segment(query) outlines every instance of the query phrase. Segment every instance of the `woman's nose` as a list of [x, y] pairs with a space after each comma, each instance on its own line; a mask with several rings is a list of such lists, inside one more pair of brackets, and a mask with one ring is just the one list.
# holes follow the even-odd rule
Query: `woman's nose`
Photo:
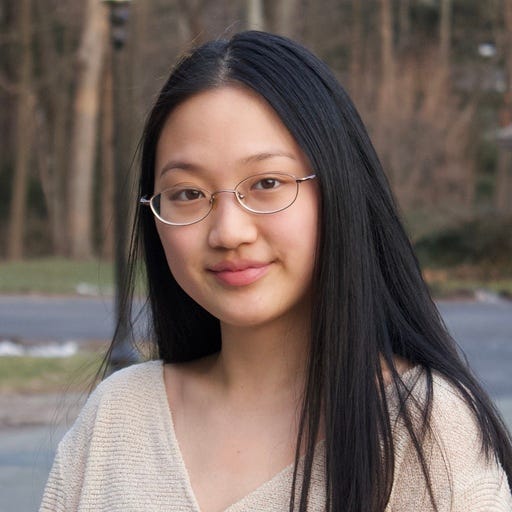
[[235, 249], [241, 245], [254, 242], [257, 237], [257, 227], [255, 221], [255, 215], [243, 208], [238, 202], [232, 191], [222, 191], [215, 195], [212, 211], [206, 220], [210, 223], [208, 242], [211, 247], [216, 248]]

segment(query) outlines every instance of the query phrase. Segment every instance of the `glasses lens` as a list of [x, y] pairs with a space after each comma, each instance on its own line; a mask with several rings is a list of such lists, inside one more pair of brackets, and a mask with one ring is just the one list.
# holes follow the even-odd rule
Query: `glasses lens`
[[188, 186], [176, 186], [165, 190], [154, 196], [151, 202], [152, 209], [157, 217], [164, 222], [175, 225], [184, 225], [193, 223], [198, 221], [205, 217], [210, 211], [211, 205], [208, 192], [200, 188]]
[[294, 176], [282, 173], [264, 173], [247, 178], [238, 185], [237, 190], [237, 196], [240, 202], [249, 210], [258, 213], [273, 213], [284, 209], [291, 205], [297, 197], [298, 189], [298, 185]]

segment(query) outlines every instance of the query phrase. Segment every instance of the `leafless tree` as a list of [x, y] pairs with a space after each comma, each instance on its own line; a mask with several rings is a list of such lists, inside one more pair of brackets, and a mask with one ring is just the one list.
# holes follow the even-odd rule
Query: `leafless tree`
[[108, 26], [106, 6], [96, 0], [88, 0], [86, 15], [78, 56], [76, 95], [73, 108], [73, 125], [68, 187], [69, 241], [69, 251], [72, 258], [83, 259], [93, 257], [92, 221], [92, 207], [93, 175], [96, 152], [96, 134], [99, 105], [102, 62], [107, 41]]
[[114, 127], [113, 82], [111, 56], [112, 50], [108, 48], [104, 64], [102, 89], [101, 130], [101, 138], [100, 140], [101, 152], [101, 225], [102, 245], [101, 250], [102, 256], [111, 259], [114, 253], [113, 223], [114, 215], [114, 167], [115, 163], [114, 148]]
[[[511, 148], [500, 149], [495, 185], [494, 202], [496, 210], [504, 214], [512, 214], [512, 161]], [[505, 28], [505, 34], [503, 48], [505, 55], [506, 86], [505, 97], [506, 121], [508, 126], [512, 126], [511, 120], [512, 118], [512, 0], [503, 0], [503, 16]]]
[[16, 112], [15, 164], [9, 215], [9, 222], [7, 244], [7, 258], [12, 259], [20, 259], [24, 253], [23, 246], [25, 233], [27, 180], [30, 161], [33, 131], [32, 117], [34, 112], [35, 100], [32, 89], [32, 56], [31, 39], [32, 23], [31, 4], [30, 0], [19, 0], [18, 26], [20, 41], [20, 66]]
[[[38, 57], [40, 72], [37, 93], [37, 117], [38, 127], [36, 140], [37, 166], [48, 215], [53, 254], [64, 256], [67, 250], [67, 231], [66, 216], [67, 195], [65, 191], [69, 153], [69, 131], [71, 114], [73, 75], [72, 69], [73, 59], [72, 35], [74, 29], [69, 20], [79, 15], [80, 11], [59, 8], [56, 4], [51, 5], [36, 2], [35, 11], [37, 18], [37, 29], [35, 33], [39, 50]], [[52, 28], [58, 24], [61, 28], [58, 38]]]
[[356, 99], [361, 95], [362, 77], [363, 53], [363, 15], [361, 2], [358, 0], [352, 0], [351, 40], [350, 53], [350, 86], [352, 94]]
[[[131, 190], [130, 166], [147, 109], [178, 55], [209, 38], [229, 37], [232, 32], [249, 28], [263, 28], [299, 39], [327, 62], [344, 85], [348, 87], [369, 129], [403, 210], [410, 213], [419, 207], [441, 209], [442, 204], [471, 211], [476, 183], [474, 149], [487, 126], [475, 123], [475, 114], [486, 92], [460, 91], [458, 79], [461, 70], [467, 74], [475, 62], [460, 43], [464, 31], [458, 14], [462, 1], [444, 0], [429, 3], [416, 0], [153, 0], [132, 3], [129, 38], [123, 52], [122, 79], [114, 94], [122, 100], [123, 135], [113, 129], [109, 66], [102, 63], [108, 43], [105, 15], [99, 25], [91, 13], [105, 11], [100, 0], [62, 3], [58, 0], [20, 0], [16, 2], [0, 1], [0, 126], [6, 134], [0, 152], [0, 243], [3, 253], [15, 258], [31, 250], [25, 233], [27, 247], [23, 250], [24, 233], [36, 232], [49, 253], [83, 258], [94, 256], [99, 249], [106, 258], [111, 254], [112, 200], [113, 139], [122, 141], [123, 168], [127, 173], [127, 195]], [[469, 1], [463, 8], [481, 14], [493, 9], [494, 13], [470, 30], [475, 30], [491, 21], [493, 34], [503, 38], [493, 66], [502, 66], [506, 72], [507, 90], [502, 99], [508, 123], [512, 120], [512, 0], [491, 0], [485, 8]], [[512, 152], [500, 151], [496, 175], [492, 175], [495, 211], [510, 213], [512, 188]], [[35, 201], [23, 206], [28, 186]], [[421, 16], [428, 10], [429, 24], [422, 25]], [[93, 239], [93, 235], [100, 235], [100, 247]], [[21, 15], [29, 5], [28, 17]], [[93, 222], [101, 218], [99, 229]], [[93, 201], [101, 210], [92, 209]]]
[[275, 31], [280, 34], [292, 38], [296, 36], [298, 22], [301, 16], [301, 6], [299, 0], [282, 0], [275, 3], [275, 19], [274, 23]]
[[246, 0], [247, 6], [247, 28], [254, 30], [264, 30], [266, 25], [265, 21], [264, 8], [264, 4], [263, 0]]
[[410, 7], [410, 0], [399, 0], [398, 14], [399, 30], [399, 43], [402, 48], [405, 48], [409, 44], [411, 35]]

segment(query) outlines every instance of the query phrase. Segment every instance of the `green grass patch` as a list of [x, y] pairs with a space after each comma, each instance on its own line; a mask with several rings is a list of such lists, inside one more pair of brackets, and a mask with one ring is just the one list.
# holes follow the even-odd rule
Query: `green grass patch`
[[0, 293], [33, 293], [56, 294], [73, 294], [81, 292], [85, 294], [112, 293], [113, 287], [113, 267], [110, 262], [102, 261], [89, 261], [77, 262], [65, 259], [51, 258], [39, 259], [10, 262], [0, 262]]
[[100, 366], [102, 359], [102, 354], [94, 352], [80, 352], [73, 356], [65, 358], [44, 358], [17, 356], [0, 358], [0, 393], [19, 393], [81, 391], [87, 390]]
[[[18, 293], [69, 294], [86, 293], [108, 295], [113, 293], [113, 263], [98, 260], [79, 262], [55, 258], [47, 258], [12, 262], [0, 262], [0, 294]], [[512, 275], [498, 266], [490, 265], [461, 265], [453, 267], [435, 262], [431, 265], [428, 258], [423, 258], [424, 276], [435, 298], [471, 293], [478, 289], [486, 289], [512, 298]], [[144, 296], [141, 275], [139, 271], [137, 275], [136, 292]]]

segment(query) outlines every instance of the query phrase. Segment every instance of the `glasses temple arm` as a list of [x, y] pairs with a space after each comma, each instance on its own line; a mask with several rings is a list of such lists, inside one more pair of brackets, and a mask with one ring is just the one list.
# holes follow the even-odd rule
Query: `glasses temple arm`
[[297, 178], [296, 180], [298, 183], [310, 180], [316, 178], [316, 174], [312, 174], [312, 175], [307, 176], [303, 178]]

